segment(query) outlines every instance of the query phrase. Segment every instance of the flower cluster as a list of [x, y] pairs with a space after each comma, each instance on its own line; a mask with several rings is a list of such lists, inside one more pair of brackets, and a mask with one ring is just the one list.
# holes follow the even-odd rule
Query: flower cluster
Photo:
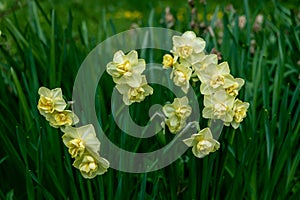
[[67, 104], [63, 98], [62, 93], [62, 89], [58, 88], [52, 90], [48, 90], [50, 89], [44, 87], [40, 87], [38, 91], [40, 98], [38, 102], [38, 109], [41, 115], [43, 115], [52, 127], [58, 128], [66, 126], [76, 125], [79, 121], [79, 120], [75, 113], [70, 110], [64, 110], [67, 106]]
[[[244, 80], [240, 78], [234, 78], [230, 73], [229, 66], [227, 62], [218, 63], [218, 55], [214, 54], [205, 54], [204, 51], [206, 43], [202, 38], [196, 36], [195, 32], [187, 31], [181, 36], [172, 36], [173, 48], [170, 52], [174, 55], [164, 54], [162, 63], [164, 69], [172, 68], [170, 76], [175, 85], [179, 86], [186, 94], [190, 86], [189, 81], [191, 80], [195, 82], [200, 81], [200, 91], [204, 98], [204, 108], [202, 112], [203, 117], [211, 120], [218, 119], [223, 121], [226, 126], [231, 125], [234, 129], [238, 128], [240, 124], [246, 116], [246, 114], [249, 104], [236, 98], [241, 88], [244, 84]], [[185, 120], [193, 110], [182, 105], [187, 105], [188, 99], [183, 98], [179, 99], [175, 99], [174, 103], [165, 105], [163, 111], [167, 118], [166, 123], [168, 125], [170, 132], [175, 133], [181, 130], [186, 124]], [[220, 145], [213, 137], [209, 128], [205, 128], [198, 133], [183, 141], [189, 146], [193, 148], [193, 154], [197, 157], [201, 158], [208, 154], [217, 150]], [[179, 117], [180, 109], [182, 108], [184, 114]]]
[[199, 65], [206, 57], [203, 51], [205, 47], [205, 42], [202, 38], [196, 37], [195, 33], [191, 31], [187, 31], [181, 36], [173, 36], [172, 41], [173, 39], [173, 48], [171, 51], [173, 55], [167, 54], [163, 56], [163, 68], [167, 69], [168, 68], [172, 68], [172, 73], [171, 71], [170, 77], [173, 81], [175, 85], [181, 87], [184, 92], [187, 93], [189, 86], [189, 81], [193, 75], [195, 65]]
[[119, 93], [123, 95], [123, 101], [126, 105], [130, 105], [135, 102], [140, 102], [144, 100], [146, 96], [153, 94], [153, 88], [147, 84], [146, 76], [142, 74], [145, 69], [146, 65], [144, 59], [138, 59], [138, 55], [136, 51], [131, 51], [126, 55], [120, 50], [115, 53], [112, 61], [107, 64], [106, 69], [107, 73], [112, 76], [113, 80], [116, 84], [116, 88], [119, 92]]
[[97, 137], [94, 127], [90, 124], [76, 128], [72, 126], [76, 124], [80, 121], [79, 120], [75, 113], [70, 110], [66, 110], [67, 104], [63, 98], [62, 91], [59, 87], [51, 90], [42, 86], [38, 91], [40, 97], [37, 107], [41, 115], [43, 115], [52, 127], [59, 128], [65, 134], [62, 136], [63, 142], [68, 149], [68, 151], [72, 158], [75, 158], [73, 165], [75, 168], [79, 169], [84, 178], [93, 178], [97, 175], [100, 175], [106, 172], [109, 166], [109, 162], [105, 159], [101, 157], [99, 153], [100, 149], [100, 142]]
[[211, 119], [219, 119], [223, 121], [226, 126], [232, 125], [232, 127], [236, 129], [246, 116], [246, 113], [250, 103], [243, 102], [236, 98], [240, 89], [244, 84], [244, 80], [240, 78], [234, 78], [230, 73], [229, 67], [227, 62], [223, 62], [219, 64], [215, 63], [207, 63], [207, 67], [196, 72], [197, 76], [201, 82], [200, 88], [200, 92], [204, 95], [204, 108], [202, 113], [204, 118]]

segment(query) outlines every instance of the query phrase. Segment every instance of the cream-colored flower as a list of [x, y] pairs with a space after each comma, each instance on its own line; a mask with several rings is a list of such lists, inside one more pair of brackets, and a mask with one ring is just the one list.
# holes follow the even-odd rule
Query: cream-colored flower
[[56, 111], [60, 112], [64, 110], [67, 105], [64, 99], [63, 100], [62, 92], [61, 88], [56, 88], [51, 90], [45, 87], [40, 87], [38, 91], [38, 93], [40, 96], [40, 98], [38, 102], [38, 106], [37, 107], [41, 115], [45, 116], [54, 112], [55, 111]]
[[223, 62], [218, 65], [214, 64], [210, 64], [203, 70], [199, 73], [197, 73], [199, 80], [201, 81], [200, 92], [205, 95], [208, 95], [214, 92], [217, 88], [222, 87], [225, 85], [225, 81], [228, 76], [230, 76], [230, 72], [229, 67], [227, 62]]
[[202, 72], [203, 71], [207, 68], [207, 66], [211, 64], [216, 65], [218, 64], [218, 58], [216, 54], [212, 54], [206, 55], [203, 53], [205, 55], [203, 55], [201, 60], [196, 63], [192, 65], [193, 71], [194, 69], [194, 74], [198, 75], [196, 76], [200, 76], [200, 75]]
[[236, 97], [238, 94], [238, 92], [244, 84], [244, 80], [240, 78], [234, 78], [233, 76], [229, 75], [229, 76], [227, 75], [225, 79], [224, 85], [223, 87], [228, 95]]
[[219, 149], [220, 145], [220, 144], [217, 140], [213, 139], [213, 137], [210, 129], [209, 128], [205, 128], [196, 134], [194, 134], [189, 138], [182, 141], [188, 146], [192, 148], [193, 146], [192, 151], [195, 156], [199, 158], [202, 158], [209, 154], [209, 153], [214, 152]]
[[130, 87], [129, 85], [125, 84], [120, 84], [116, 85], [117, 90], [123, 95], [123, 101], [125, 104], [126, 105], [130, 105], [135, 102], [140, 102], [144, 100], [146, 96], [152, 95], [153, 93], [153, 88], [147, 84], [146, 78], [143, 74], [141, 85], [137, 87]]
[[202, 52], [204, 50], [206, 43], [202, 38], [198, 37], [195, 36], [197, 35], [193, 32], [191, 31], [187, 31], [181, 36], [173, 36], [172, 41], [173, 39], [173, 50], [172, 52], [175, 56], [175, 60], [177, 60], [177, 57], [185, 59], [189, 61], [189, 60], [194, 54], [198, 54]]
[[57, 128], [64, 126], [69, 126], [77, 124], [79, 121], [79, 119], [75, 113], [69, 110], [65, 110], [60, 112], [56, 111], [54, 113], [46, 115], [46, 120], [50, 122], [49, 123], [52, 127]]
[[191, 77], [192, 73], [192, 69], [189, 66], [187, 62], [182, 62], [180, 63], [175, 63], [172, 70], [170, 78], [174, 80], [172, 81], [176, 84], [174, 85], [180, 86], [186, 94], [189, 88], [189, 81]]
[[164, 70], [165, 69], [173, 67], [174, 61], [173, 57], [169, 54], [165, 54], [163, 57], [163, 62], [162, 62]]
[[171, 133], [175, 133], [181, 130], [186, 124], [186, 120], [190, 115], [192, 111], [191, 105], [190, 107], [188, 104], [188, 99], [187, 97], [184, 97], [180, 98], [175, 98], [173, 103], [164, 105], [163, 110], [163, 112], [167, 118], [165, 121], [166, 125], [168, 126]]
[[98, 175], [101, 175], [105, 173], [109, 167], [110, 164], [109, 163], [105, 158], [98, 156], [100, 155], [91, 154], [87, 152], [85, 152], [81, 157], [77, 157], [74, 162], [73, 165], [75, 168], [79, 169], [81, 173], [84, 178], [89, 178], [89, 179], [93, 178]]
[[232, 122], [231, 123], [232, 127], [236, 129], [238, 128], [240, 124], [246, 116], [247, 111], [249, 107], [249, 103], [247, 102], [242, 102], [241, 100], [237, 99], [236, 99], [233, 106], [233, 113], [234, 113]]
[[93, 152], [97, 154], [100, 150], [100, 142], [97, 137], [96, 134], [94, 127], [90, 124], [87, 125], [83, 126], [77, 128], [69, 126], [66, 127], [61, 130], [65, 133], [62, 137], [64, 144], [68, 147], [71, 157], [74, 158], [82, 155], [85, 150], [86, 150], [91, 153]]
[[130, 51], [126, 56], [123, 52], [124, 51], [118, 50], [114, 55], [113, 61], [108, 63], [106, 71], [112, 76], [115, 83], [120, 84], [127, 84], [131, 86], [132, 87], [138, 87], [141, 83], [142, 81], [141, 74], [145, 69], [145, 61], [142, 59], [138, 59], [138, 54], [135, 50]]
[[231, 122], [233, 118], [233, 110], [232, 110], [234, 102], [234, 97], [227, 95], [227, 93], [221, 88], [213, 93], [212, 95], [205, 95], [204, 98], [204, 106], [205, 106], [202, 112], [203, 117], [209, 119], [220, 119], [225, 122]]

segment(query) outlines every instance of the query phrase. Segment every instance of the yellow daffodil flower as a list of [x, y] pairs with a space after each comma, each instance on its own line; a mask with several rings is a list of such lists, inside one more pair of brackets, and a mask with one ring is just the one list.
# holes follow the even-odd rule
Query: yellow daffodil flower
[[224, 85], [223, 87], [228, 95], [236, 97], [238, 94], [238, 92], [244, 84], [244, 80], [240, 78], [234, 78], [233, 76], [229, 75], [230, 76], [226, 76], [225, 80]]
[[74, 162], [73, 165], [75, 168], [79, 169], [83, 177], [86, 178], [90, 179], [95, 177], [95, 176], [104, 174], [107, 170], [109, 167], [109, 163], [106, 159], [101, 157], [98, 155], [91, 154], [87, 152], [80, 157], [77, 157]]
[[171, 133], [175, 133], [179, 131], [185, 126], [186, 122], [186, 120], [190, 115], [192, 111], [191, 105], [190, 107], [188, 104], [188, 99], [187, 97], [184, 97], [180, 98], [175, 98], [173, 103], [164, 105], [163, 110], [163, 112], [167, 118], [165, 121], [165, 122], [169, 128], [169, 129]]
[[163, 62], [162, 62], [164, 70], [165, 69], [173, 67], [174, 61], [173, 57], [169, 54], [165, 54], [163, 57]]
[[233, 107], [234, 101], [234, 97], [227, 95], [227, 94], [224, 89], [220, 89], [216, 91], [211, 95], [205, 95], [204, 98], [204, 106], [205, 106], [202, 112], [203, 117], [209, 119], [220, 119], [225, 122], [231, 122], [234, 114], [232, 109]]
[[56, 111], [60, 112], [64, 110], [67, 105], [64, 99], [63, 100], [62, 92], [61, 88], [56, 88], [51, 90], [45, 87], [40, 87], [38, 91], [38, 93], [40, 96], [40, 98], [38, 102], [38, 106], [37, 107], [41, 115], [45, 116], [49, 114], [51, 114], [55, 111]]
[[[199, 54], [200, 53], [204, 50], [206, 43], [202, 38], [198, 37], [195, 36], [197, 35], [193, 32], [191, 31], [187, 31], [181, 36], [173, 36], [172, 41], [173, 39], [173, 51], [170, 51], [175, 55], [175, 59], [176, 61], [178, 57], [181, 58], [186, 59], [184, 60], [190, 61], [191, 57], [195, 54]], [[192, 64], [192, 62], [189, 63]]]
[[192, 148], [193, 146], [192, 151], [195, 156], [199, 158], [202, 158], [209, 154], [209, 153], [214, 152], [219, 149], [220, 145], [220, 144], [217, 140], [213, 139], [213, 137], [210, 129], [209, 128], [205, 128], [196, 134], [194, 134], [189, 138], [182, 141], [188, 146]]
[[56, 111], [54, 113], [46, 115], [46, 120], [50, 122], [49, 123], [52, 127], [57, 128], [64, 126], [69, 126], [77, 124], [79, 121], [79, 119], [75, 113], [69, 110], [65, 110], [60, 112]]
[[122, 52], [124, 51], [118, 50], [114, 55], [113, 61], [108, 63], [106, 71], [111, 75], [115, 83], [120, 84], [127, 84], [132, 87], [138, 87], [141, 83], [142, 81], [141, 74], [145, 69], [145, 61], [142, 59], [138, 59], [138, 55], [136, 51], [131, 51], [126, 55]]
[[140, 102], [144, 100], [146, 96], [152, 95], [153, 93], [153, 88], [147, 84], [146, 78], [144, 75], [140, 77], [142, 77], [142, 81], [140, 86], [136, 87], [130, 87], [129, 85], [125, 84], [120, 84], [116, 85], [117, 90], [123, 95], [123, 101], [125, 104], [126, 105], [130, 105], [135, 102]]
[[68, 148], [70, 154], [72, 158], [79, 157], [83, 154], [86, 149], [88, 152], [92, 152], [97, 153], [100, 151], [100, 142], [97, 137], [93, 125], [89, 124], [89, 125], [82, 126], [77, 128], [69, 126], [66, 127], [61, 130], [64, 132], [64, 135], [62, 136], [63, 142]]
[[240, 124], [246, 116], [247, 110], [249, 107], [249, 103], [247, 102], [242, 102], [241, 100], [237, 99], [236, 99], [233, 106], [233, 113], [234, 113], [232, 122], [231, 123], [232, 127], [236, 129], [238, 128]]
[[174, 85], [180, 86], [186, 94], [189, 88], [189, 81], [191, 77], [192, 73], [192, 70], [186, 62], [182, 62], [180, 63], [175, 63], [172, 71], [170, 76], [173, 81], [176, 84]]

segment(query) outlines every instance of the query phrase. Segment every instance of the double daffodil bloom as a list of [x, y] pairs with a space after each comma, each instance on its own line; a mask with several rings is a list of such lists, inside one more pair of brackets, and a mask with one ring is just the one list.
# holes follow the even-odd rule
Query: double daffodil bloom
[[180, 86], [186, 94], [189, 88], [189, 81], [191, 77], [192, 73], [192, 69], [189, 66], [187, 62], [183, 62], [179, 63], [175, 63], [173, 67], [173, 69], [170, 76], [173, 81], [175, 85]]
[[89, 124], [78, 128], [68, 126], [61, 130], [65, 133], [62, 137], [64, 143], [68, 148], [68, 150], [72, 158], [76, 158], [75, 159], [73, 166], [79, 169], [84, 178], [93, 178], [97, 175], [100, 175], [106, 172], [109, 166], [109, 162], [104, 158], [100, 157], [99, 153], [100, 149], [100, 142], [97, 137], [93, 125]]
[[193, 71], [194, 71], [192, 77], [197, 77], [198, 81], [200, 79], [198, 78], [203, 71], [206, 70], [207, 66], [211, 64], [216, 65], [218, 64], [218, 59], [216, 54], [212, 54], [206, 55], [203, 53], [202, 59], [197, 62], [196, 63], [192, 65]]
[[164, 70], [165, 69], [173, 67], [174, 61], [173, 57], [169, 54], [165, 54], [163, 57], [163, 62], [162, 62]]
[[50, 122], [49, 123], [52, 127], [57, 128], [64, 126], [69, 126], [77, 124], [79, 121], [79, 119], [75, 113], [69, 110], [65, 110], [60, 112], [56, 111], [53, 113], [46, 116], [46, 120]]
[[37, 107], [41, 115], [46, 116], [46, 115], [54, 113], [54, 111], [62, 112], [66, 107], [67, 105], [64, 99], [63, 100], [62, 92], [61, 88], [56, 88], [51, 90], [45, 87], [40, 87], [38, 91], [38, 93], [40, 96], [40, 98], [38, 102], [38, 106]]
[[226, 93], [224, 89], [220, 89], [216, 91], [211, 95], [205, 95], [204, 98], [204, 106], [205, 106], [202, 112], [203, 117], [209, 119], [220, 119], [226, 123], [232, 121], [234, 113], [232, 109], [233, 107], [234, 101], [234, 97], [231, 96]]
[[209, 128], [205, 128], [196, 134], [194, 134], [189, 138], [182, 141], [188, 146], [192, 148], [193, 146], [192, 151], [195, 156], [199, 158], [202, 158], [209, 154], [209, 153], [214, 152], [219, 149], [220, 145], [220, 144], [217, 140], [213, 139], [213, 137], [210, 129]]
[[234, 78], [233, 76], [229, 75], [230, 76], [226, 76], [224, 85], [223, 87], [228, 95], [235, 97], [238, 95], [238, 92], [244, 84], [244, 80], [240, 78]]
[[196, 54], [202, 53], [205, 47], [206, 43], [202, 38], [198, 37], [195, 36], [197, 35], [193, 32], [191, 31], [187, 31], [181, 36], [173, 36], [172, 41], [173, 39], [173, 51], [170, 51], [174, 54], [175, 58], [174, 56], [175, 61], [176, 61], [178, 57], [186, 60], [189, 61], [190, 64], [194, 64], [191, 61], [192, 57]]
[[144, 75], [140, 77], [142, 77], [142, 81], [140, 86], [136, 87], [130, 87], [129, 85], [125, 84], [120, 84], [116, 85], [117, 90], [123, 95], [123, 101], [125, 104], [126, 105], [130, 105], [135, 102], [140, 102], [144, 100], [146, 96], [152, 95], [153, 93], [153, 88], [147, 84], [146, 78]]
[[199, 73], [197, 75], [201, 82], [200, 91], [202, 94], [207, 95], [212, 93], [216, 89], [225, 85], [225, 80], [230, 76], [229, 72], [230, 73], [229, 67], [227, 62], [223, 62], [218, 65], [214, 64], [210, 64], [203, 70]]
[[111, 75], [115, 83], [120, 84], [127, 84], [132, 87], [138, 87], [141, 83], [142, 81], [141, 74], [145, 69], [145, 61], [142, 59], [138, 59], [138, 55], [136, 51], [132, 50], [126, 56], [123, 52], [123, 51], [119, 50], [114, 54], [113, 61], [108, 63], [106, 71]]
[[165, 122], [169, 128], [170, 132], [172, 133], [176, 133], [182, 129], [186, 124], [186, 120], [190, 115], [192, 111], [191, 105], [190, 107], [188, 104], [188, 99], [187, 97], [183, 97], [181, 98], [175, 98], [173, 103], [164, 105], [163, 110], [163, 112], [167, 118], [165, 121]]
[[233, 113], [234, 113], [232, 122], [231, 123], [232, 127], [236, 129], [238, 128], [240, 124], [246, 116], [247, 111], [249, 107], [249, 103], [247, 102], [242, 102], [241, 100], [237, 99], [236, 99], [233, 106]]
[[96, 134], [94, 127], [90, 124], [83, 126], [77, 128], [69, 126], [66, 127], [61, 130], [64, 132], [64, 135], [62, 136], [63, 142], [68, 148], [70, 154], [72, 158], [81, 157], [82, 155], [85, 151], [98, 153], [100, 150], [100, 142], [97, 137]]
[[89, 179], [93, 178], [98, 175], [101, 175], [105, 173], [109, 167], [110, 164], [105, 158], [101, 157], [97, 154], [90, 154], [89, 152], [85, 152], [81, 157], [76, 158], [73, 164], [74, 167], [80, 170], [81, 173], [84, 178], [89, 178]]

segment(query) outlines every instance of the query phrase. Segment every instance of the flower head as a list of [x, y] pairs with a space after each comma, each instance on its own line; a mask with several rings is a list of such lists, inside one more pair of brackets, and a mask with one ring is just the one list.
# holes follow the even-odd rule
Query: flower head
[[174, 61], [173, 57], [169, 54], [165, 54], [163, 57], [163, 61], [162, 65], [163, 63], [163, 68], [166, 69], [172, 67], [173, 67]]
[[186, 62], [183, 62], [179, 63], [175, 63], [173, 69], [171, 73], [171, 78], [173, 78], [173, 83], [174, 81], [175, 85], [180, 86], [185, 93], [187, 93], [189, 86], [189, 81], [191, 77], [192, 73], [192, 70]]
[[69, 126], [77, 124], [79, 121], [79, 119], [75, 113], [69, 110], [65, 110], [60, 112], [56, 111], [54, 113], [46, 115], [46, 120], [49, 121], [50, 125], [55, 128], [58, 128], [64, 126]]
[[227, 94], [224, 90], [220, 89], [219, 89], [211, 95], [205, 95], [204, 98], [204, 106], [205, 106], [202, 112], [204, 118], [213, 119], [220, 119], [225, 122], [231, 122], [233, 118], [233, 114], [234, 114], [232, 110], [234, 102], [234, 97], [227, 95]]
[[193, 146], [192, 151], [195, 156], [199, 158], [202, 158], [209, 154], [209, 153], [214, 152], [219, 149], [220, 145], [218, 141], [214, 139], [213, 138], [211, 131], [209, 128], [205, 128], [196, 134], [194, 134], [189, 138], [182, 141], [188, 146], [192, 148]]
[[247, 102], [242, 102], [241, 100], [237, 99], [234, 101], [233, 110], [233, 119], [231, 123], [232, 127], [236, 129], [240, 126], [239, 125], [243, 120], [246, 116], [247, 110], [249, 107], [249, 103]]
[[202, 38], [198, 37], [195, 36], [197, 35], [193, 32], [191, 31], [187, 31], [181, 36], [173, 36], [172, 41], [173, 39], [173, 49], [172, 53], [175, 55], [175, 59], [176, 61], [178, 57], [181, 58], [188, 60], [195, 54], [197, 54], [201, 53], [204, 49], [206, 44], [204, 40]]
[[203, 55], [201, 60], [200, 60], [194, 64], [192, 66], [195, 75], [200, 76], [201, 73], [205, 70], [206, 70], [207, 66], [211, 64], [216, 65], [218, 64], [218, 59], [216, 54], [210, 54], [208, 55]]
[[81, 173], [84, 178], [88, 178], [90, 179], [95, 177], [95, 176], [104, 174], [109, 166], [109, 162], [104, 158], [103, 158], [98, 155], [94, 155], [87, 152], [80, 157], [76, 158], [73, 164], [74, 167], [80, 170]]
[[147, 84], [146, 78], [143, 74], [141, 85], [140, 85], [137, 87], [130, 87], [129, 85], [125, 84], [120, 84], [116, 85], [117, 90], [123, 95], [123, 101], [126, 105], [130, 105], [135, 102], [140, 102], [144, 100], [146, 96], [152, 95], [153, 93], [153, 88]]
[[41, 115], [45, 116], [49, 114], [51, 114], [55, 111], [56, 111], [60, 112], [64, 110], [67, 105], [64, 99], [63, 100], [62, 92], [61, 88], [56, 88], [51, 90], [45, 87], [40, 87], [38, 91], [38, 93], [40, 96], [40, 98], [38, 102], [38, 106], [37, 107]]
[[238, 94], [238, 92], [244, 84], [244, 80], [240, 78], [233, 78], [230, 74], [228, 77], [227, 75], [224, 82], [224, 86], [223, 87], [228, 95], [236, 97]]
[[138, 55], [136, 51], [131, 51], [126, 55], [122, 52], [124, 51], [118, 50], [114, 55], [113, 61], [108, 63], [106, 71], [112, 76], [115, 83], [120, 84], [127, 84], [131, 86], [132, 87], [138, 87], [141, 83], [142, 81], [141, 74], [145, 69], [145, 61], [142, 59], [138, 59]]
[[72, 158], [80, 157], [83, 153], [86, 150], [91, 153], [91, 152], [98, 153], [100, 150], [100, 142], [96, 136], [95, 130], [93, 126], [94, 125], [88, 124], [90, 125], [87, 125], [76, 128], [69, 126], [68, 126], [61, 130], [65, 133], [62, 137], [64, 144], [69, 148], [69, 152]]
[[198, 77], [202, 83], [203, 84], [200, 90], [202, 94], [207, 94], [211, 93], [211, 90], [214, 90], [219, 87], [225, 85], [225, 80], [229, 74], [230, 72], [229, 67], [227, 62], [224, 62], [217, 65], [214, 63], [209, 64], [204, 70], [201, 70], [198, 74], [197, 72]]
[[171, 133], [175, 133], [181, 130], [186, 123], [186, 120], [190, 115], [192, 111], [192, 109], [188, 104], [188, 99], [187, 97], [183, 97], [181, 98], [175, 98], [173, 103], [171, 104], [167, 104], [163, 107], [163, 111], [167, 118], [165, 121], [165, 122], [169, 128], [169, 129]]

